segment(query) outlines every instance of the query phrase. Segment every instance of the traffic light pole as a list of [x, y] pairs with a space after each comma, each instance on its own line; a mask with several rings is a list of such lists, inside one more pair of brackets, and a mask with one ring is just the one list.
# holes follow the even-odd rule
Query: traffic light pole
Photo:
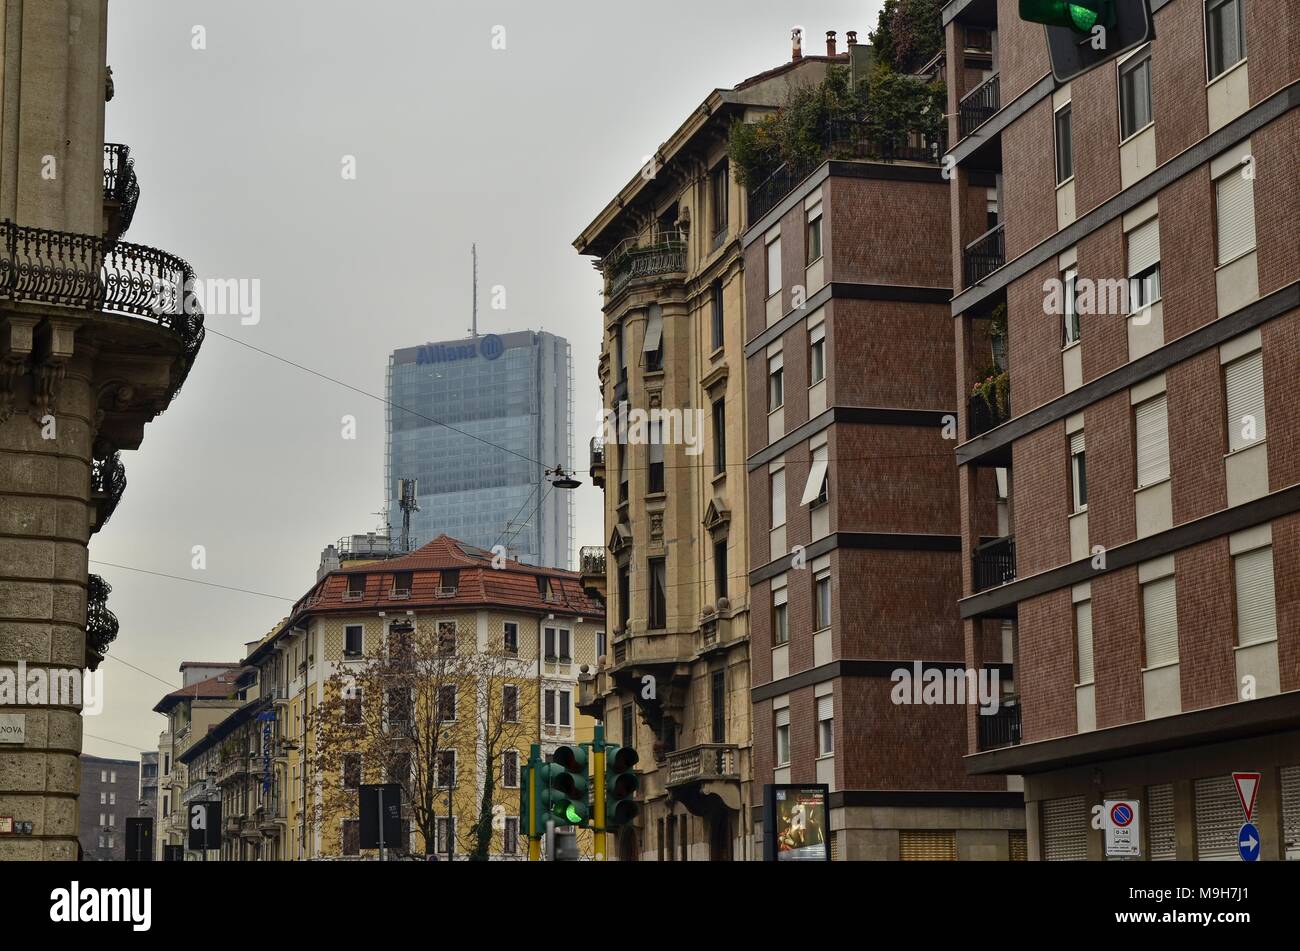
[[540, 850], [539, 809], [540, 804], [539, 787], [541, 756], [539, 744], [531, 744], [527, 779], [528, 787], [528, 859], [531, 863], [541, 860]]
[[594, 739], [591, 745], [592, 752], [594, 785], [593, 794], [593, 823], [594, 861], [604, 861], [606, 857], [606, 843], [605, 820], [606, 795], [604, 730], [602, 724], [597, 724], [594, 728]]

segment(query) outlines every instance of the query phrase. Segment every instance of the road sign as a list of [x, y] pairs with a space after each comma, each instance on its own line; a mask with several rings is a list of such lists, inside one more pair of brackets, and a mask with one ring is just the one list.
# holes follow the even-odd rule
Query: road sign
[[[402, 823], [401, 819], [402, 791], [398, 783], [386, 784], [362, 784], [359, 790], [360, 812], [360, 849], [395, 849], [405, 851], [409, 844], [402, 840]], [[381, 811], [383, 816], [382, 829], [380, 819]]]
[[1243, 861], [1252, 862], [1258, 861], [1260, 856], [1260, 840], [1258, 828], [1248, 821], [1240, 829], [1238, 839], [1239, 856]]
[[1252, 822], [1253, 816], [1253, 809], [1255, 804], [1261, 777], [1260, 772], [1234, 772], [1232, 775], [1243, 810], [1246, 822]]
[[1109, 857], [1137, 857], [1141, 855], [1141, 844], [1139, 810], [1139, 803], [1134, 800], [1105, 800], [1103, 804], [1105, 853]]
[[217, 850], [221, 848], [221, 801], [193, 801], [188, 806], [188, 849], [192, 851]]
[[127, 817], [126, 822], [126, 861], [153, 861], [153, 817]]

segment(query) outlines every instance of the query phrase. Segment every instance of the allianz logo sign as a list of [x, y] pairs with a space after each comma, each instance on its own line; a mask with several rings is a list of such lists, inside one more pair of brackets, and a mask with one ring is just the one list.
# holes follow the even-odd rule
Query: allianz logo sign
[[417, 349], [416, 364], [430, 364], [452, 362], [481, 356], [488, 360], [495, 360], [501, 356], [505, 348], [502, 339], [497, 334], [486, 334], [481, 337], [457, 344], [431, 344], [422, 346]]

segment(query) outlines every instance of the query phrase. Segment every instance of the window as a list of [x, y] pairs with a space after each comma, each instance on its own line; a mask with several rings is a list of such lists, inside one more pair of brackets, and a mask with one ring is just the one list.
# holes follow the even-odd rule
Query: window
[[1071, 104], [1068, 103], [1055, 112], [1055, 132], [1057, 185], [1063, 184], [1073, 177], [1072, 132]]
[[1158, 219], [1152, 219], [1127, 234], [1130, 287], [1130, 312], [1135, 313], [1147, 307], [1160, 298], [1160, 240]]
[[1271, 546], [1266, 546], [1233, 557], [1236, 592], [1237, 644], [1242, 647], [1273, 641], [1277, 636], [1273, 562]]
[[599, 659], [606, 656], [607, 652], [607, 634], [603, 631], [596, 633], [596, 656], [599, 663]]
[[567, 690], [558, 691], [559, 723], [561, 727], [567, 727], [571, 725], [571, 692]]
[[559, 659], [561, 663], [566, 663], [571, 662], [572, 658], [571, 643], [571, 632], [567, 629], [558, 629], [559, 649]]
[[714, 475], [723, 475], [726, 470], [726, 421], [725, 398], [720, 398], [712, 403], [712, 417], [714, 460]]
[[344, 655], [350, 657], [358, 657], [362, 655], [363, 651], [363, 626], [359, 625], [349, 625], [345, 627], [345, 638]]
[[519, 753], [514, 750], [505, 750], [502, 755], [502, 785], [507, 788], [517, 788], [519, 784]]
[[455, 621], [439, 621], [437, 628], [437, 649], [439, 654], [444, 655], [456, 654], [457, 628]]
[[411, 592], [413, 580], [413, 572], [396, 572], [393, 578], [392, 593], [394, 597], [409, 597]]
[[725, 538], [714, 542], [714, 579], [717, 599], [728, 597], [728, 543]]
[[436, 846], [439, 856], [454, 855], [454, 842], [456, 835], [456, 817], [439, 817], [436, 822]]
[[663, 363], [663, 320], [661, 307], [657, 304], [651, 304], [648, 309], [648, 313], [643, 348], [645, 370], [653, 372], [661, 370]]
[[517, 622], [504, 622], [503, 645], [504, 649], [507, 653], [514, 654], [518, 654], [518, 626]]
[[821, 203], [820, 202], [807, 212], [807, 233], [806, 264], [810, 265], [823, 256], [822, 239], [822, 224], [823, 216]]
[[769, 413], [782, 407], [784, 402], [783, 375], [783, 353], [778, 353], [768, 358], [769, 404]]
[[711, 737], [713, 743], [726, 743], [726, 677], [725, 670], [716, 670], [711, 673], [710, 695], [711, 703]]
[[516, 685], [509, 684], [502, 687], [502, 718], [504, 722], [513, 723], [518, 722], [518, 689]]
[[116, 805], [116, 793], [114, 792], [109, 794], [109, 805]]
[[1256, 249], [1256, 228], [1253, 195], [1253, 180], [1245, 176], [1241, 168], [1235, 168], [1226, 175], [1215, 181], [1216, 197], [1218, 264], [1223, 266]]
[[395, 753], [386, 768], [386, 778], [389, 783], [405, 784], [412, 778], [412, 761], [410, 751]]
[[773, 641], [774, 646], [779, 646], [789, 642], [788, 621], [787, 587], [783, 585], [773, 589], [772, 625]]
[[357, 789], [362, 783], [362, 758], [360, 753], [348, 753], [343, 755], [343, 785], [345, 789]]
[[715, 240], [724, 236], [728, 228], [728, 166], [725, 161], [720, 163], [712, 171], [710, 177], [711, 204], [713, 221], [713, 236]]
[[832, 622], [831, 611], [831, 580], [829, 568], [818, 573], [814, 581], [815, 630], [822, 630], [830, 627]]
[[360, 824], [358, 819], [345, 819], [342, 823], [342, 853], [346, 856], [356, 856], [360, 854]]
[[344, 711], [344, 719], [346, 723], [354, 725], [361, 723], [363, 718], [362, 697], [363, 689], [359, 686], [354, 685], [344, 690], [350, 690], [351, 696], [345, 696]]
[[775, 712], [775, 765], [779, 767], [789, 765], [790, 761], [790, 739], [789, 708], [783, 708]]
[[1246, 448], [1266, 438], [1266, 428], [1262, 358], [1262, 352], [1257, 351], [1247, 356], [1228, 364], [1224, 369], [1227, 415], [1228, 448], [1230, 452]]
[[1142, 585], [1143, 625], [1146, 667], [1150, 668], [1176, 663], [1179, 659], [1175, 580], [1173, 575]]
[[828, 445], [823, 444], [812, 450], [808, 476], [800, 504], [816, 507], [828, 501], [829, 494], [828, 479]]
[[1078, 513], [1086, 510], [1088, 497], [1087, 492], [1085, 442], [1084, 433], [1080, 431], [1070, 435], [1070, 460], [1073, 512]]
[[770, 298], [780, 293], [782, 287], [781, 264], [781, 242], [779, 236], [766, 244], [766, 273], [767, 295]]
[[106, 770], [101, 770], [101, 783], [106, 783], [108, 780], [108, 775]]
[[110, 776], [109, 781], [112, 785], [116, 783], [116, 771], [110, 771]]
[[1064, 297], [1064, 312], [1063, 333], [1064, 345], [1068, 346], [1080, 340], [1080, 324], [1077, 303], [1077, 270], [1072, 268], [1065, 272], [1062, 278]]
[[712, 347], [715, 351], [722, 348], [724, 344], [725, 318], [724, 309], [723, 282], [719, 279], [711, 285], [711, 313]]
[[833, 696], [818, 697], [817, 707], [818, 717], [818, 725], [817, 738], [818, 742], [817, 755], [820, 757], [834, 755], [834, 737]]
[[437, 696], [437, 720], [441, 723], [457, 720], [457, 688], [455, 684], [439, 686]]
[[648, 625], [650, 629], [662, 629], [666, 627], [666, 558], [654, 558], [649, 560], [648, 567], [648, 575], [650, 583], [649, 598], [649, 618]]
[[445, 593], [453, 594], [458, 590], [459, 582], [459, 569], [445, 569], [440, 572], [440, 587]]
[[396, 688], [385, 691], [385, 698], [389, 728], [396, 730], [405, 730], [411, 721], [412, 707], [412, 700], [409, 688]]
[[825, 352], [825, 322], [818, 324], [809, 331], [809, 374], [810, 384], [814, 385], [824, 380], [826, 375]]
[[544, 723], [551, 726], [556, 725], [556, 692], [553, 688], [549, 688], [544, 691]]
[[511, 855], [517, 854], [519, 846], [519, 819], [516, 817], [505, 817], [503, 835], [503, 853]]
[[634, 716], [634, 709], [631, 702], [621, 708], [621, 740], [624, 745], [635, 747], [636, 738]]
[[1119, 83], [1121, 130], [1121, 140], [1127, 139], [1150, 124], [1152, 119], [1151, 51], [1149, 47], [1119, 66]]
[[1077, 683], [1081, 685], [1093, 683], [1095, 675], [1094, 670], [1091, 600], [1085, 600], [1075, 605], [1075, 623], [1077, 678]]
[[1246, 40], [1242, 0], [1206, 0], [1206, 41], [1209, 79], [1214, 80], [1246, 57]]
[[648, 492], [652, 494], [663, 493], [665, 489], [665, 482], [664, 475], [665, 471], [662, 421], [654, 421], [649, 424], [649, 434], [648, 455], [649, 461], [648, 484]]
[[771, 473], [769, 478], [770, 484], [770, 499], [771, 521], [772, 528], [778, 528], [786, 523], [786, 507], [785, 476], [784, 467]]
[[630, 617], [630, 603], [631, 599], [629, 566], [621, 564], [618, 569], [618, 587], [619, 621], [620, 632], [627, 633]]
[[1166, 397], [1162, 395], [1138, 405], [1135, 410], [1137, 489], [1164, 481], [1170, 477]]
[[439, 750], [437, 754], [436, 767], [436, 783], [439, 788], [455, 787], [456, 783], [456, 750]]
[[366, 580], [366, 576], [359, 574], [347, 575], [347, 584], [344, 596], [344, 600], [360, 600], [364, 595]]
[[544, 630], [544, 659], [550, 662], [554, 662], [558, 659], [556, 640], [557, 632], [555, 628], [547, 626]]
[[624, 443], [620, 442], [615, 444], [616, 448], [617, 464], [619, 475], [618, 500], [620, 504], [627, 502], [629, 497], [629, 470], [626, 464], [626, 448]]
[[107, 804], [107, 793], [101, 791], [100, 796], [100, 804]]

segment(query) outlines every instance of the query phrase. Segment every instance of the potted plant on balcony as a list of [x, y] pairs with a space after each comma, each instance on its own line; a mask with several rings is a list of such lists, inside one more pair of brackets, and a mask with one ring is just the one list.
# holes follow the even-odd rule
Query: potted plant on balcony
[[971, 395], [982, 400], [995, 418], [1004, 418], [1009, 415], [1009, 373], [992, 364], [977, 376], [977, 381], [973, 387]]
[[993, 364], [1001, 371], [1007, 371], [1007, 308], [1005, 302], [1000, 302], [991, 314], [987, 332], [989, 337]]

